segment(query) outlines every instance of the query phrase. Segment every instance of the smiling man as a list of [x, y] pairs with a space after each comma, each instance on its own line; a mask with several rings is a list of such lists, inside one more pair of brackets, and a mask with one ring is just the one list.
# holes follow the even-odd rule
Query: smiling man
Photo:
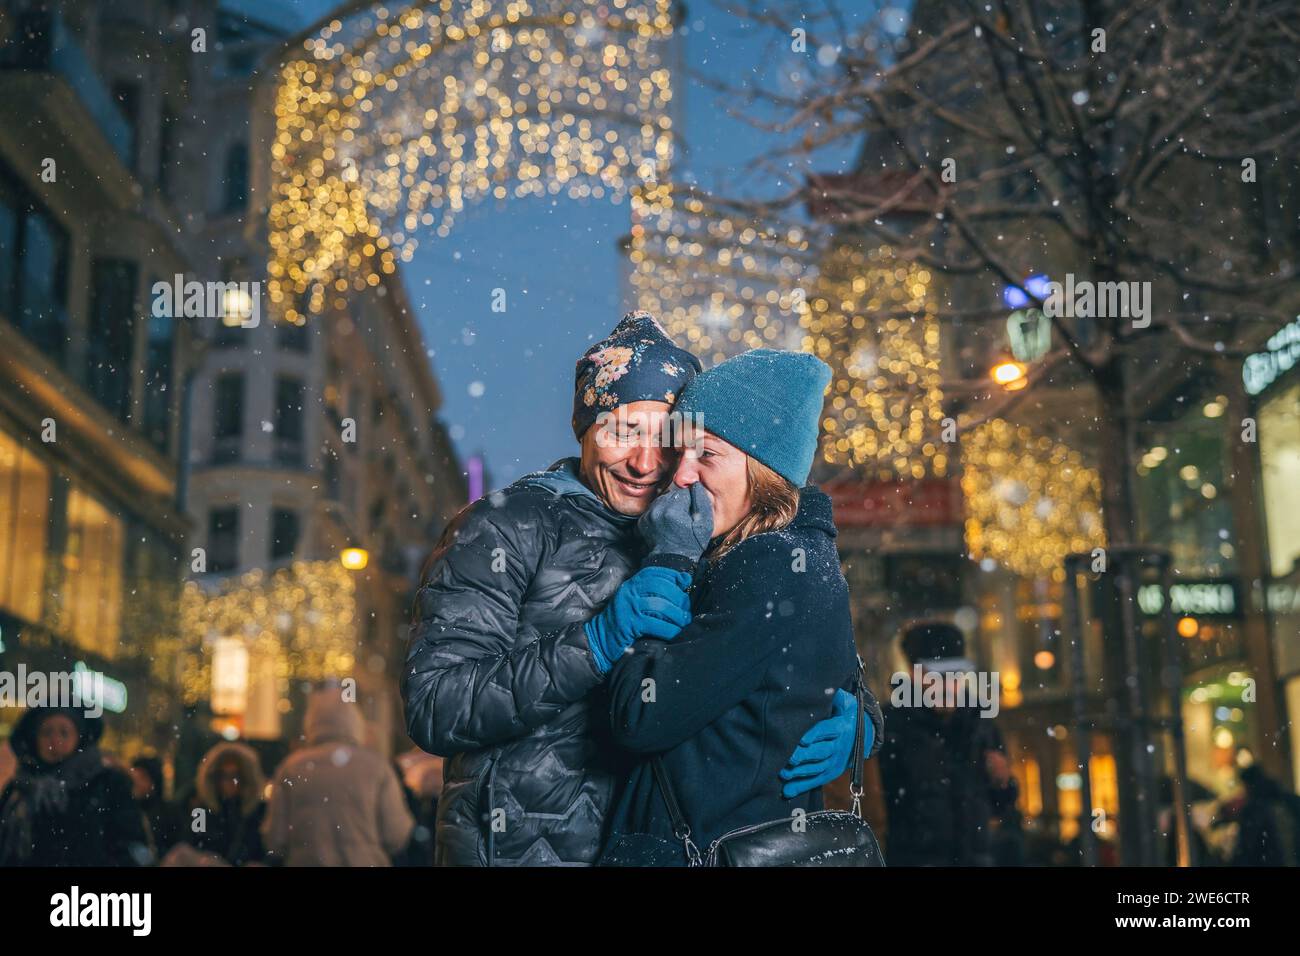
[[[689, 620], [684, 574], [659, 566], [637, 570], [646, 552], [635, 525], [675, 469], [677, 454], [661, 436], [677, 394], [700, 370], [698, 359], [674, 345], [648, 312], [629, 313], [606, 339], [591, 347], [577, 363], [572, 425], [582, 452], [469, 505], [454, 519], [427, 562], [416, 596], [403, 687], [408, 734], [423, 749], [449, 758], [438, 812], [436, 862], [440, 865], [587, 865], [599, 856], [615, 782], [623, 776], [625, 757], [612, 742], [604, 684], [615, 659], [640, 635], [672, 639]], [[842, 773], [854, 718], [824, 720], [787, 765], [795, 788], [810, 789]]]

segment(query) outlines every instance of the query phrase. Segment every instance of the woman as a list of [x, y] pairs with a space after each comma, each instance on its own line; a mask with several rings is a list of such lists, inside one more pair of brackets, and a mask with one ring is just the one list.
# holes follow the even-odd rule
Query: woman
[[[819, 788], [791, 798], [783, 795], [778, 772], [808, 726], [831, 715], [837, 690], [855, 686], [857, 670], [846, 583], [840, 571], [829, 499], [814, 487], [804, 488], [817, 444], [818, 425], [829, 369], [811, 355], [761, 349], [742, 354], [698, 376], [682, 393], [675, 410], [701, 426], [673, 475], [675, 489], [659, 499], [639, 525], [652, 546], [648, 563], [686, 569], [703, 553], [703, 563], [681, 582], [690, 585], [690, 622], [672, 640], [639, 639], [615, 664], [610, 676], [612, 725], [618, 743], [640, 756], [614, 808], [606, 865], [680, 865], [688, 861], [684, 844], [675, 840], [665, 800], [651, 763], [659, 755], [695, 843], [703, 853], [716, 838], [735, 828], [822, 809]], [[868, 694], [868, 754], [881, 736], [880, 708]], [[827, 755], [842, 767], [848, 755]]]
[[[247, 744], [222, 740], [205, 754], [196, 775], [193, 800], [181, 825], [180, 840], [195, 850], [221, 858], [215, 861], [237, 866], [262, 862], [265, 855], [260, 832], [266, 808], [264, 797], [265, 780], [257, 754]], [[192, 853], [181, 850], [171, 856], [167, 863], [174, 865], [206, 865], [202, 859], [195, 859]]]
[[32, 708], [19, 720], [10, 741], [19, 762], [19, 771], [0, 796], [0, 866], [133, 866], [153, 862], [144, 820], [132, 797], [131, 778], [124, 772], [107, 764], [97, 744], [103, 732], [102, 718], [89, 717], [76, 708]]

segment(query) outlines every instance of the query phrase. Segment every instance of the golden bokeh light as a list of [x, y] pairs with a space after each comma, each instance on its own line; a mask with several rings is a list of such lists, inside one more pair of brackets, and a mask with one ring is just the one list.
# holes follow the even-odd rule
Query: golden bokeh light
[[1100, 509], [1100, 479], [1096, 470], [1085, 465], [1080, 454], [1066, 445], [998, 418], [972, 429], [962, 440], [963, 472], [961, 482], [966, 504], [965, 530], [968, 553], [973, 560], [990, 559], [1024, 577], [1064, 581], [1063, 560], [1068, 553], [1087, 552], [1106, 544]]

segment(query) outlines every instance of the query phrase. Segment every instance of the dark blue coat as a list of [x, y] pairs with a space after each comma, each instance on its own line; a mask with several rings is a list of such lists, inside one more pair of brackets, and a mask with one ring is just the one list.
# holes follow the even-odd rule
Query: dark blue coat
[[[812, 487], [803, 490], [796, 519], [786, 528], [749, 537], [716, 561], [703, 561], [692, 584], [692, 623], [672, 641], [640, 640], [615, 665], [610, 675], [612, 728], [617, 742], [640, 756], [614, 806], [611, 834], [647, 834], [672, 841], [672, 829], [663, 798], [655, 783], [650, 757], [661, 754], [696, 843], [705, 851], [713, 839], [734, 828], [821, 809], [820, 789], [790, 800], [782, 797], [779, 772], [813, 723], [831, 716], [834, 691], [852, 686], [857, 667], [846, 584], [840, 570], [830, 500]], [[873, 721], [879, 722], [879, 707], [870, 699]]]

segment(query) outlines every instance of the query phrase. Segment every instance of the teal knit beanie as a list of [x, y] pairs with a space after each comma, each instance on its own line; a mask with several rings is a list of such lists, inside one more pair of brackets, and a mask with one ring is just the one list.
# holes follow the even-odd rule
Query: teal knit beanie
[[698, 414], [699, 425], [771, 468], [797, 486], [805, 485], [816, 451], [825, 389], [831, 379], [831, 370], [824, 362], [807, 353], [756, 348], [727, 360], [695, 377], [683, 390], [674, 409], [685, 417]]

